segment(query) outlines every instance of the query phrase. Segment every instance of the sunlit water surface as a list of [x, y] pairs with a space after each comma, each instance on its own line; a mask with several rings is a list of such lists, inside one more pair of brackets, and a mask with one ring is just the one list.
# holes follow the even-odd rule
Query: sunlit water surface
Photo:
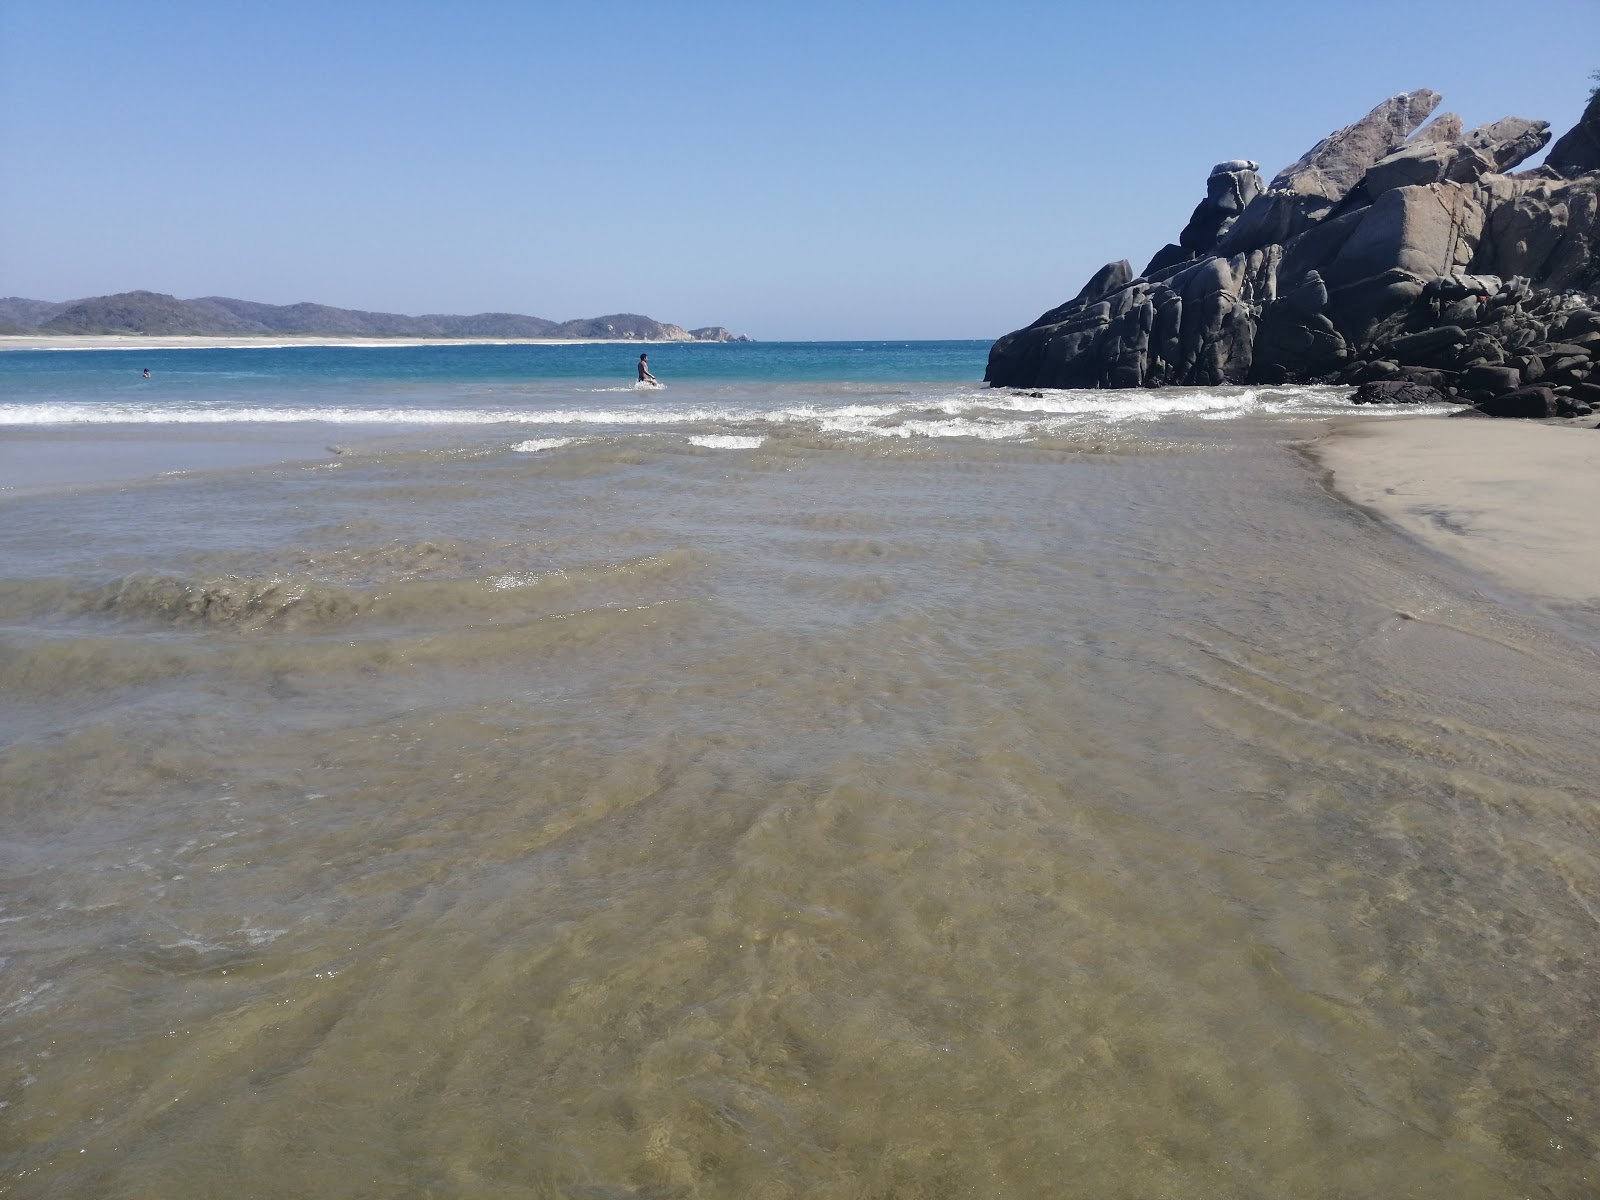
[[33, 380], [5, 418], [11, 447], [259, 437], [278, 411], [343, 454], [86, 488], [0, 492], [0, 1196], [196, 1197], [1580, 1197], [1597, 1192], [1599, 616], [1496, 595], [1336, 498], [1301, 447], [1344, 402], [1337, 391], [991, 394], [969, 383], [789, 377], [679, 380], [659, 399], [601, 392], [606, 380], [218, 383], [160, 402]]

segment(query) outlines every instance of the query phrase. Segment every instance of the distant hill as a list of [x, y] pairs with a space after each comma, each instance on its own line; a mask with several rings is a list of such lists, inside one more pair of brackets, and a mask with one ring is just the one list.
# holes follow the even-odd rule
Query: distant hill
[[343, 309], [308, 302], [282, 306], [214, 296], [181, 301], [170, 295], [141, 290], [59, 303], [0, 297], [0, 332], [70, 335], [115, 334], [223, 336], [336, 336], [371, 337], [613, 339], [649, 341], [748, 341], [719, 326], [690, 330], [637, 314], [619, 314], [559, 323], [544, 318], [510, 313], [417, 316]]
[[23, 299], [14, 297], [0, 299], [0, 322], [26, 329], [35, 328], [66, 306], [62, 304]]

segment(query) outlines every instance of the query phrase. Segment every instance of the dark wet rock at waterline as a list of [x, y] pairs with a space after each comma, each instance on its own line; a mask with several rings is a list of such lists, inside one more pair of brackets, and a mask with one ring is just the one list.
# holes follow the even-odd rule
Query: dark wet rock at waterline
[[1357, 404], [1436, 404], [1449, 402], [1450, 398], [1443, 390], [1426, 384], [1397, 379], [1370, 382], [1361, 385], [1351, 399]]
[[1559, 413], [1558, 399], [1551, 388], [1533, 385], [1512, 391], [1485, 401], [1476, 406], [1479, 412], [1492, 417], [1529, 418], [1535, 419], [1556, 417]]
[[997, 387], [1114, 388], [1261, 383], [1403, 381], [1467, 402], [1487, 400], [1536, 384], [1559, 390], [1588, 385], [1600, 358], [1600, 158], [1589, 155], [1600, 113], [1591, 103], [1581, 123], [1552, 149], [1552, 166], [1513, 173], [1551, 140], [1548, 123], [1512, 116], [1468, 131], [1453, 113], [1431, 117], [1441, 98], [1424, 88], [1391, 98], [1322, 141], [1265, 185], [1252, 159], [1217, 163], [1185, 228], [1136, 276], [1126, 259], [1107, 264], [1071, 300], [993, 344], [985, 380]]

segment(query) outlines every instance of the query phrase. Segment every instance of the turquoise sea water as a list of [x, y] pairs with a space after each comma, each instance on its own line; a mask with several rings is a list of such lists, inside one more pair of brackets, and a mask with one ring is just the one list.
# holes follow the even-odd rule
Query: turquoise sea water
[[826, 435], [1029, 437], [1088, 422], [1148, 421], [1192, 412], [1222, 418], [1262, 412], [1334, 411], [1328, 395], [1311, 389], [1036, 394], [992, 391], [981, 384], [988, 342], [936, 342], [663, 344], [646, 348], [664, 390], [643, 392], [634, 389], [636, 345], [307, 347], [125, 351], [22, 351], [0, 354], [0, 428], [61, 429], [77, 426], [345, 425], [369, 429], [522, 425], [555, 436], [683, 431], [691, 434], [809, 432]]
[[937, 382], [981, 380], [989, 342], [938, 342], [499, 345], [348, 347], [299, 346], [169, 350], [17, 351], [0, 354], [0, 386], [5, 404], [58, 401], [152, 406], [239, 397], [308, 396], [333, 388], [369, 393], [382, 388], [405, 396], [461, 397], [463, 389], [481, 388], [486, 394], [523, 384], [631, 386], [639, 352], [647, 352], [655, 375], [670, 383], [708, 387], [730, 384]]
[[647, 353], [656, 373], [682, 380], [806, 381], [899, 380], [957, 381], [981, 379], [990, 343], [986, 341], [588, 344], [555, 345], [285, 346], [236, 348], [11, 352], [0, 357], [6, 379], [57, 380], [61, 386], [79, 386], [118, 375], [141, 376], [143, 368], [177, 380], [192, 381], [216, 377], [364, 381], [510, 381], [528, 378], [632, 381], [638, 353]]
[[638, 345], [0, 353], [0, 1196], [729, 1198], [1368, 1197], [1571, 1200], [1600, 1179], [1600, 989], [1590, 952], [1600, 905], [1600, 617], [1501, 594], [1338, 498], [1311, 447], [1349, 397], [1330, 387], [1031, 394], [982, 387], [983, 343], [649, 346], [664, 392], [633, 391]]

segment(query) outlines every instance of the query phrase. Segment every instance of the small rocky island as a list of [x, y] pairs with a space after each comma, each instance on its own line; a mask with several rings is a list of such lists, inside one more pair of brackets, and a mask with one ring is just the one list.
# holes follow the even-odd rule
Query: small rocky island
[[1344, 383], [1361, 385], [1357, 402], [1463, 401], [1492, 416], [1580, 416], [1600, 399], [1600, 94], [1597, 90], [1576, 127], [1555, 142], [1541, 167], [1515, 171], [1551, 141], [1548, 122], [1510, 117], [1467, 131], [1454, 113], [1433, 114], [1442, 97], [1428, 88], [1388, 98], [1355, 124], [1334, 132], [1265, 185], [1253, 160], [1231, 160], [1214, 166], [1187, 227], [1136, 276], [1127, 260], [1108, 263], [1069, 301], [993, 344], [985, 379], [994, 387], [1123, 388], [1221, 384]]

